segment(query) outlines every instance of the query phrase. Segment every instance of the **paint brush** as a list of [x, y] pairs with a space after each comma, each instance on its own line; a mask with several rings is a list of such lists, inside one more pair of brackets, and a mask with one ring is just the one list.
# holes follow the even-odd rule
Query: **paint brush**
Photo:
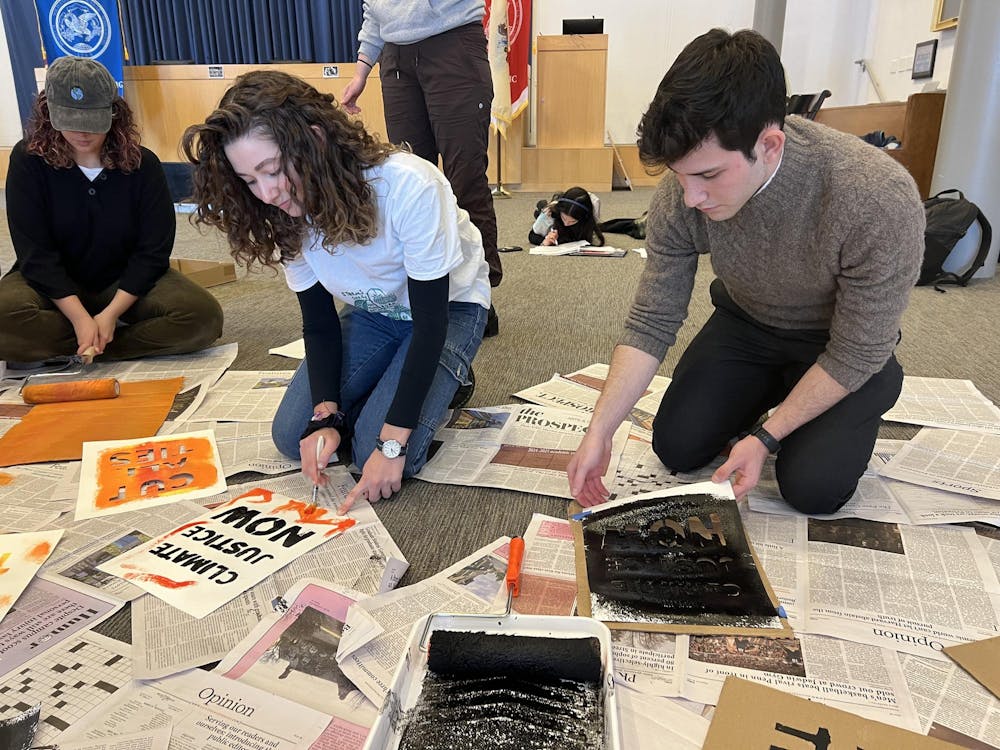
[[[316, 448], [316, 459], [317, 473], [322, 473], [320, 466], [321, 457], [325, 444], [325, 438], [321, 434], [318, 438]], [[310, 505], [310, 511], [315, 510], [318, 496], [319, 486], [319, 481], [314, 483], [312, 491]]]

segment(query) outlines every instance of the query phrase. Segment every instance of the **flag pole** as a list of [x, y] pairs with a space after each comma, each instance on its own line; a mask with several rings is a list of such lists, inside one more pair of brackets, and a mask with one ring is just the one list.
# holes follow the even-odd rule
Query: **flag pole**
[[512, 197], [510, 192], [504, 188], [502, 178], [502, 161], [503, 157], [502, 150], [502, 137], [499, 128], [496, 128], [496, 148], [497, 170], [497, 178], [496, 185], [491, 191], [492, 196], [500, 198], [508, 198]]

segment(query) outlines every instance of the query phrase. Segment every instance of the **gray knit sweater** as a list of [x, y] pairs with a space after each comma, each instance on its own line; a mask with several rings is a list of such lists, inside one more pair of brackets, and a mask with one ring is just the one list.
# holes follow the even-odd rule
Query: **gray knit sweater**
[[363, 4], [363, 22], [359, 34], [359, 53], [372, 61], [377, 60], [386, 41], [401, 45], [411, 44], [464, 25], [482, 21], [485, 11], [485, 0], [366, 0]]
[[897, 342], [900, 319], [916, 279], [923, 254], [924, 211], [915, 184], [905, 169], [884, 153], [859, 139], [796, 116], [785, 122], [786, 141], [782, 163], [769, 186], [748, 201], [732, 219], [716, 222], [684, 205], [683, 192], [671, 172], [662, 180], [651, 201], [647, 229], [648, 259], [619, 343], [640, 349], [662, 360], [686, 316], [700, 253], [710, 253], [712, 267], [736, 304], [761, 324], [784, 329], [830, 329], [830, 340], [817, 362], [837, 383], [854, 392], [885, 365]]

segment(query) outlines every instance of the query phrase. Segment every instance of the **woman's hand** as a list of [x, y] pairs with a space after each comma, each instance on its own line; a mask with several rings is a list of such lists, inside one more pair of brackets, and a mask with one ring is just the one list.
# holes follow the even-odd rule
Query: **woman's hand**
[[547, 234], [542, 243], [543, 246], [553, 246], [558, 245], [558, 234], [557, 230], [553, 227]]
[[[334, 428], [323, 428], [312, 433], [300, 441], [300, 453], [302, 473], [311, 483], [325, 486], [328, 478], [321, 472], [327, 465], [332, 454], [338, 449], [340, 442], [340, 433]], [[324, 437], [322, 450], [316, 452], [320, 436]]]
[[113, 340], [118, 320], [117, 316], [106, 308], [93, 317], [98, 329], [99, 343], [98, 349], [101, 351]]
[[366, 462], [362, 470], [362, 475], [356, 486], [348, 494], [344, 502], [337, 511], [342, 515], [346, 514], [358, 498], [366, 498], [371, 504], [383, 498], [387, 499], [400, 489], [405, 461], [405, 457], [401, 456], [391, 459], [383, 455], [381, 451], [375, 450]]
[[89, 315], [82, 315], [72, 320], [74, 330], [78, 345], [77, 354], [81, 355], [89, 349], [93, 349], [92, 354], [102, 354], [104, 346], [101, 342], [101, 333], [99, 323]]

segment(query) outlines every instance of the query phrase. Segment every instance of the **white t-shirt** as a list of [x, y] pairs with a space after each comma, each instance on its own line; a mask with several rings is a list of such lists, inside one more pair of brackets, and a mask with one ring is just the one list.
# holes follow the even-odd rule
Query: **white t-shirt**
[[336, 298], [357, 307], [398, 320], [412, 320], [406, 277], [425, 282], [449, 275], [449, 301], [474, 302], [485, 308], [490, 307], [490, 287], [480, 232], [471, 222], [466, 211], [459, 208], [450, 185], [442, 173], [428, 161], [409, 153], [399, 152], [391, 155], [381, 164], [367, 170], [365, 176], [376, 195], [378, 234], [365, 245], [343, 243], [330, 250], [323, 248], [319, 232], [311, 231], [299, 255], [284, 265], [287, 284], [294, 292], [304, 291], [318, 282]]

